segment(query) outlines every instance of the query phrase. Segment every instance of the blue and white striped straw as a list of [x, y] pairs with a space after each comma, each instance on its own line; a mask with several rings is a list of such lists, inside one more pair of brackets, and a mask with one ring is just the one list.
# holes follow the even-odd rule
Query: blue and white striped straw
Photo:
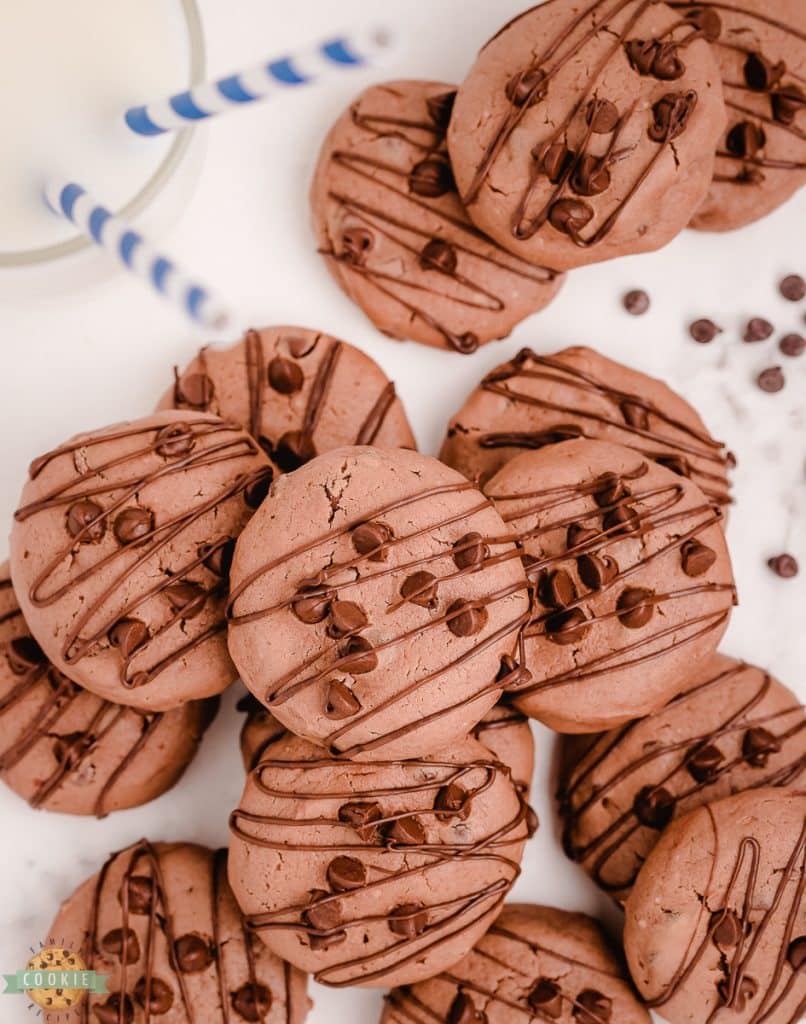
[[130, 129], [143, 136], [152, 136], [185, 128], [200, 121], [269, 97], [284, 90], [324, 81], [337, 75], [342, 71], [366, 66], [378, 54], [389, 46], [389, 38], [385, 31], [374, 29], [330, 40], [296, 54], [275, 59], [239, 74], [234, 74], [216, 81], [204, 83], [166, 99], [127, 110], [124, 118]]
[[145, 281], [159, 294], [177, 306], [196, 323], [207, 328], [221, 329], [230, 320], [228, 312], [214, 297], [208, 289], [186, 274], [172, 261], [154, 249], [142, 235], [93, 199], [84, 188], [74, 182], [54, 180], [45, 187], [45, 197], [52, 210], [68, 219], [85, 235], [99, 246], [106, 250], [131, 272]]

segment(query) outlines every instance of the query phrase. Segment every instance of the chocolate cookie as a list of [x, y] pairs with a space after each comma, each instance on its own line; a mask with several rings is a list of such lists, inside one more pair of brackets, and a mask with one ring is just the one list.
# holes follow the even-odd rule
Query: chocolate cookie
[[149, 711], [169, 709], [224, 690], [238, 675], [227, 654], [225, 608], [228, 569], [235, 539], [268, 489], [273, 471], [255, 442], [234, 424], [203, 413], [168, 411], [79, 436], [32, 462], [11, 536], [11, 571], [18, 600], [33, 635], [55, 667], [100, 697]]
[[712, 438], [697, 412], [665, 383], [611, 360], [588, 347], [571, 347], [548, 356], [523, 348], [514, 358], [490, 371], [452, 419], [439, 458], [482, 485], [508, 461], [521, 451], [538, 449], [564, 440], [585, 437], [613, 442], [633, 448], [684, 477], [690, 477], [708, 497], [722, 505], [730, 502], [727, 470], [731, 460], [722, 444]]
[[175, 384], [162, 398], [159, 409], [176, 408], [210, 412], [241, 425], [256, 439], [279, 473], [294, 470], [319, 453], [349, 444], [369, 444], [385, 447], [417, 448], [404, 410], [394, 386], [374, 360], [355, 347], [320, 332], [298, 327], [272, 327], [247, 331], [242, 340], [227, 348], [203, 348], [180, 375], [175, 369]]
[[594, 732], [658, 710], [684, 686], [689, 675], [714, 652], [728, 622], [735, 589], [718, 507], [692, 482], [626, 448], [599, 441], [567, 441], [514, 458], [486, 485], [509, 529], [519, 536], [534, 598], [531, 619], [522, 632], [516, 659], [531, 676], [515, 682], [511, 693], [517, 707], [560, 732]]
[[494, 919], [518, 873], [524, 844], [537, 823], [506, 769], [481, 744], [469, 737], [436, 754], [415, 760], [349, 764], [329, 758], [325, 751], [289, 733], [266, 749], [262, 759], [247, 780], [241, 804], [231, 817], [230, 882], [249, 925], [275, 953], [331, 986], [379, 986], [408, 983], [436, 974], [463, 957]]
[[110, 857], [99, 873], [82, 884], [62, 906], [49, 931], [64, 946], [81, 954], [88, 969], [108, 976], [107, 994], [89, 995], [75, 1012], [76, 1024], [145, 1024], [159, 1020], [176, 1024], [201, 1024], [209, 1021], [224, 1024], [302, 1024], [310, 1007], [304, 975], [276, 957], [250, 935], [227, 882], [227, 850], [214, 851], [188, 843], [162, 844], [144, 840]]
[[777, 789], [761, 789], [742, 793], [701, 807], [672, 824], [647, 859], [626, 906], [625, 949], [632, 976], [644, 998], [671, 1024], [694, 1024], [705, 1020], [719, 1024], [797, 1024], [806, 1009], [806, 919], [806, 794]]
[[17, 603], [6, 564], [0, 568], [0, 777], [34, 807], [67, 813], [103, 816], [116, 810], [143, 804], [165, 792], [176, 783], [197, 751], [201, 738], [218, 710], [218, 698], [191, 702], [165, 714], [144, 712], [108, 702], [79, 687], [52, 666], [30, 633]]
[[466, 479], [436, 460], [414, 452], [363, 447], [334, 450], [277, 481], [237, 545], [232, 567], [229, 645], [243, 681], [283, 725], [297, 734], [328, 747], [335, 756], [369, 759], [414, 757], [446, 746], [476, 726], [517, 673], [510, 661], [520, 628], [529, 616], [527, 584], [517, 549], [494, 507]]
[[592, 747], [572, 764], [559, 794], [566, 852], [583, 867], [601, 887], [620, 900], [626, 899], [641, 866], [669, 822], [703, 804], [741, 791], [766, 786], [792, 786], [806, 773], [806, 712], [795, 696], [763, 670], [718, 654], [697, 672], [680, 695], [656, 713], [598, 737]]
[[599, 922], [585, 915], [534, 905], [510, 904], [466, 957], [453, 968], [425, 982], [391, 991], [380, 1024], [432, 1024], [445, 1021], [451, 1024], [518, 1024], [529, 1021], [555, 1021], [567, 1024], [650, 1024], [650, 1017], [634, 993], [621, 962]]
[[448, 133], [448, 145], [459, 192], [472, 220], [501, 245], [525, 259], [562, 269], [662, 247], [684, 228], [706, 194], [713, 172], [716, 145], [726, 122], [717, 62], [707, 43], [708, 26], [700, 28], [662, 3], [637, 0], [550, 0], [517, 17], [485, 46], [456, 96]]
[[768, 214], [795, 193], [806, 181], [806, 5], [800, 0], [724, 0], [692, 3], [673, 0], [669, 4], [693, 24], [707, 25], [722, 76], [728, 118], [726, 129], [719, 140], [713, 184], [690, 224], [694, 228], [717, 231], [738, 228]]
[[561, 275], [546, 268], [530, 265], [499, 248], [472, 225], [457, 195], [448, 159], [445, 137], [456, 88], [441, 82], [395, 81], [371, 87], [359, 96], [332, 128], [323, 145], [311, 190], [314, 227], [319, 247], [336, 281], [383, 333], [465, 353], [474, 352], [480, 344], [507, 335], [520, 320], [550, 303], [561, 283]]

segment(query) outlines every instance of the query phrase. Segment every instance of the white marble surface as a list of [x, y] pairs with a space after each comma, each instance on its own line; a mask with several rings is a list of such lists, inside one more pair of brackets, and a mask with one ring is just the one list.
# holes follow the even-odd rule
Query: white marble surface
[[[467, 358], [383, 339], [337, 289], [317, 257], [308, 225], [306, 189], [319, 142], [329, 124], [363, 84], [388, 76], [460, 79], [482, 40], [525, 4], [512, 0], [389, 0], [373, 7], [406, 36], [386, 68], [237, 114], [206, 129], [206, 154], [197, 187], [176, 225], [163, 239], [166, 248], [212, 282], [236, 310], [240, 324], [297, 323], [325, 329], [370, 351], [397, 382], [424, 452], [436, 452], [448, 416], [485, 371], [526, 344], [546, 352], [571, 344], [586, 343], [666, 380], [699, 407], [714, 434], [725, 439], [740, 459], [728, 532], [741, 598], [723, 648], [770, 668], [804, 697], [806, 570], [796, 580], [780, 581], [765, 566], [767, 556], [788, 549], [806, 566], [806, 355], [797, 361], [779, 356], [775, 340], [751, 346], [740, 342], [741, 324], [750, 315], [764, 315], [776, 324], [776, 335], [805, 328], [806, 304], [794, 305], [778, 297], [776, 283], [785, 272], [806, 273], [806, 192], [760, 224], [728, 236], [685, 234], [663, 251], [575, 272], [551, 308], [519, 326], [510, 338]], [[65, 287], [72, 269], [56, 267], [45, 280], [48, 296], [31, 297], [43, 281], [12, 282], [0, 274], [0, 339], [6, 361], [0, 377], [0, 521], [9, 522], [30, 459], [76, 431], [148, 412], [171, 375], [171, 364], [186, 361], [201, 341], [173, 311], [119, 273], [71, 294]], [[242, 779], [237, 750], [238, 719], [233, 691], [188, 774], [173, 791], [151, 804], [98, 822], [36, 812], [0, 786], [0, 972], [17, 970], [46, 930], [58, 904], [109, 852], [143, 836], [226, 844], [228, 812], [238, 800]], [[370, 6], [358, 0], [301, 0], [282, 6], [259, 0], [202, 0], [212, 71], [223, 73], [294, 44], [366, 20]], [[539, 755], [534, 797], [544, 825], [527, 851], [515, 897], [610, 914], [605, 901], [559, 850], [549, 794], [550, 734], [537, 728]], [[380, 994], [356, 991], [329, 992], [314, 986], [316, 1007], [309, 1024], [376, 1024]], [[684, 325], [700, 315], [712, 316], [726, 331], [709, 347], [691, 343]], [[636, 285], [647, 289], [654, 300], [647, 316], [632, 319], [620, 309], [621, 293]], [[752, 382], [759, 369], [781, 363], [788, 383], [779, 395], [763, 395]], [[13, 1024], [31, 1020], [22, 998], [0, 997], [0, 1020]]]

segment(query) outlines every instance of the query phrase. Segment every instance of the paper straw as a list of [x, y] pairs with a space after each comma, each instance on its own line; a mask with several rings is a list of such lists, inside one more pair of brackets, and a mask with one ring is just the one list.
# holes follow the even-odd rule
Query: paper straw
[[52, 181], [45, 188], [45, 199], [54, 212], [67, 218], [85, 235], [115, 258], [125, 267], [150, 285], [153, 290], [177, 306], [196, 323], [205, 327], [219, 329], [226, 326], [230, 316], [208, 289], [186, 274], [172, 261], [154, 249], [142, 235], [93, 199], [84, 188], [74, 182], [64, 181]]
[[154, 103], [130, 108], [125, 115], [127, 126], [142, 136], [152, 136], [185, 128], [200, 121], [269, 97], [284, 90], [330, 79], [342, 71], [366, 66], [378, 54], [389, 46], [389, 36], [383, 30], [373, 29], [330, 40], [296, 54], [275, 59], [246, 71], [203, 84]]

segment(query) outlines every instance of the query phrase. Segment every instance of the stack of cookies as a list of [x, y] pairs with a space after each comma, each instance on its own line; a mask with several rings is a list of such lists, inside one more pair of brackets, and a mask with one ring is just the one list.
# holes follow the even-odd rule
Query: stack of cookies
[[[580, 346], [545, 355], [525, 349], [487, 374], [448, 423], [439, 459], [420, 453], [393, 383], [360, 349], [315, 330], [285, 326], [249, 331], [233, 346], [202, 349], [143, 419], [79, 434], [32, 462], [12, 528], [10, 563], [0, 571], [0, 774], [33, 807], [100, 816], [153, 799], [178, 780], [217, 710], [218, 696], [239, 677], [248, 689], [241, 743], [246, 779], [226, 851], [143, 840], [115, 854], [63, 904], [50, 932], [108, 980], [108, 991], [75, 1000], [76, 1019], [89, 1024], [301, 1024], [309, 1010], [306, 983], [389, 988], [382, 1024], [505, 1024], [533, 1020], [583, 1024], [648, 1024], [650, 1006], [674, 1024], [795, 1024], [806, 1008], [806, 714], [794, 695], [765, 671], [717, 652], [737, 597], [724, 529], [732, 458], [691, 406], [664, 384]], [[760, 3], [551, 0], [508, 25], [485, 47], [463, 86], [401, 81], [368, 90], [327, 137], [312, 189], [317, 238], [335, 278], [385, 333], [469, 353], [548, 303], [570, 267], [664, 244], [688, 223], [731, 228], [776, 205], [801, 181], [806, 37], [801, 0], [781, 0], [777, 19]], [[624, 955], [596, 920], [561, 910], [506, 901], [539, 823], [529, 804], [535, 753], [529, 718], [561, 733], [559, 806], [565, 852], [625, 909]]]

